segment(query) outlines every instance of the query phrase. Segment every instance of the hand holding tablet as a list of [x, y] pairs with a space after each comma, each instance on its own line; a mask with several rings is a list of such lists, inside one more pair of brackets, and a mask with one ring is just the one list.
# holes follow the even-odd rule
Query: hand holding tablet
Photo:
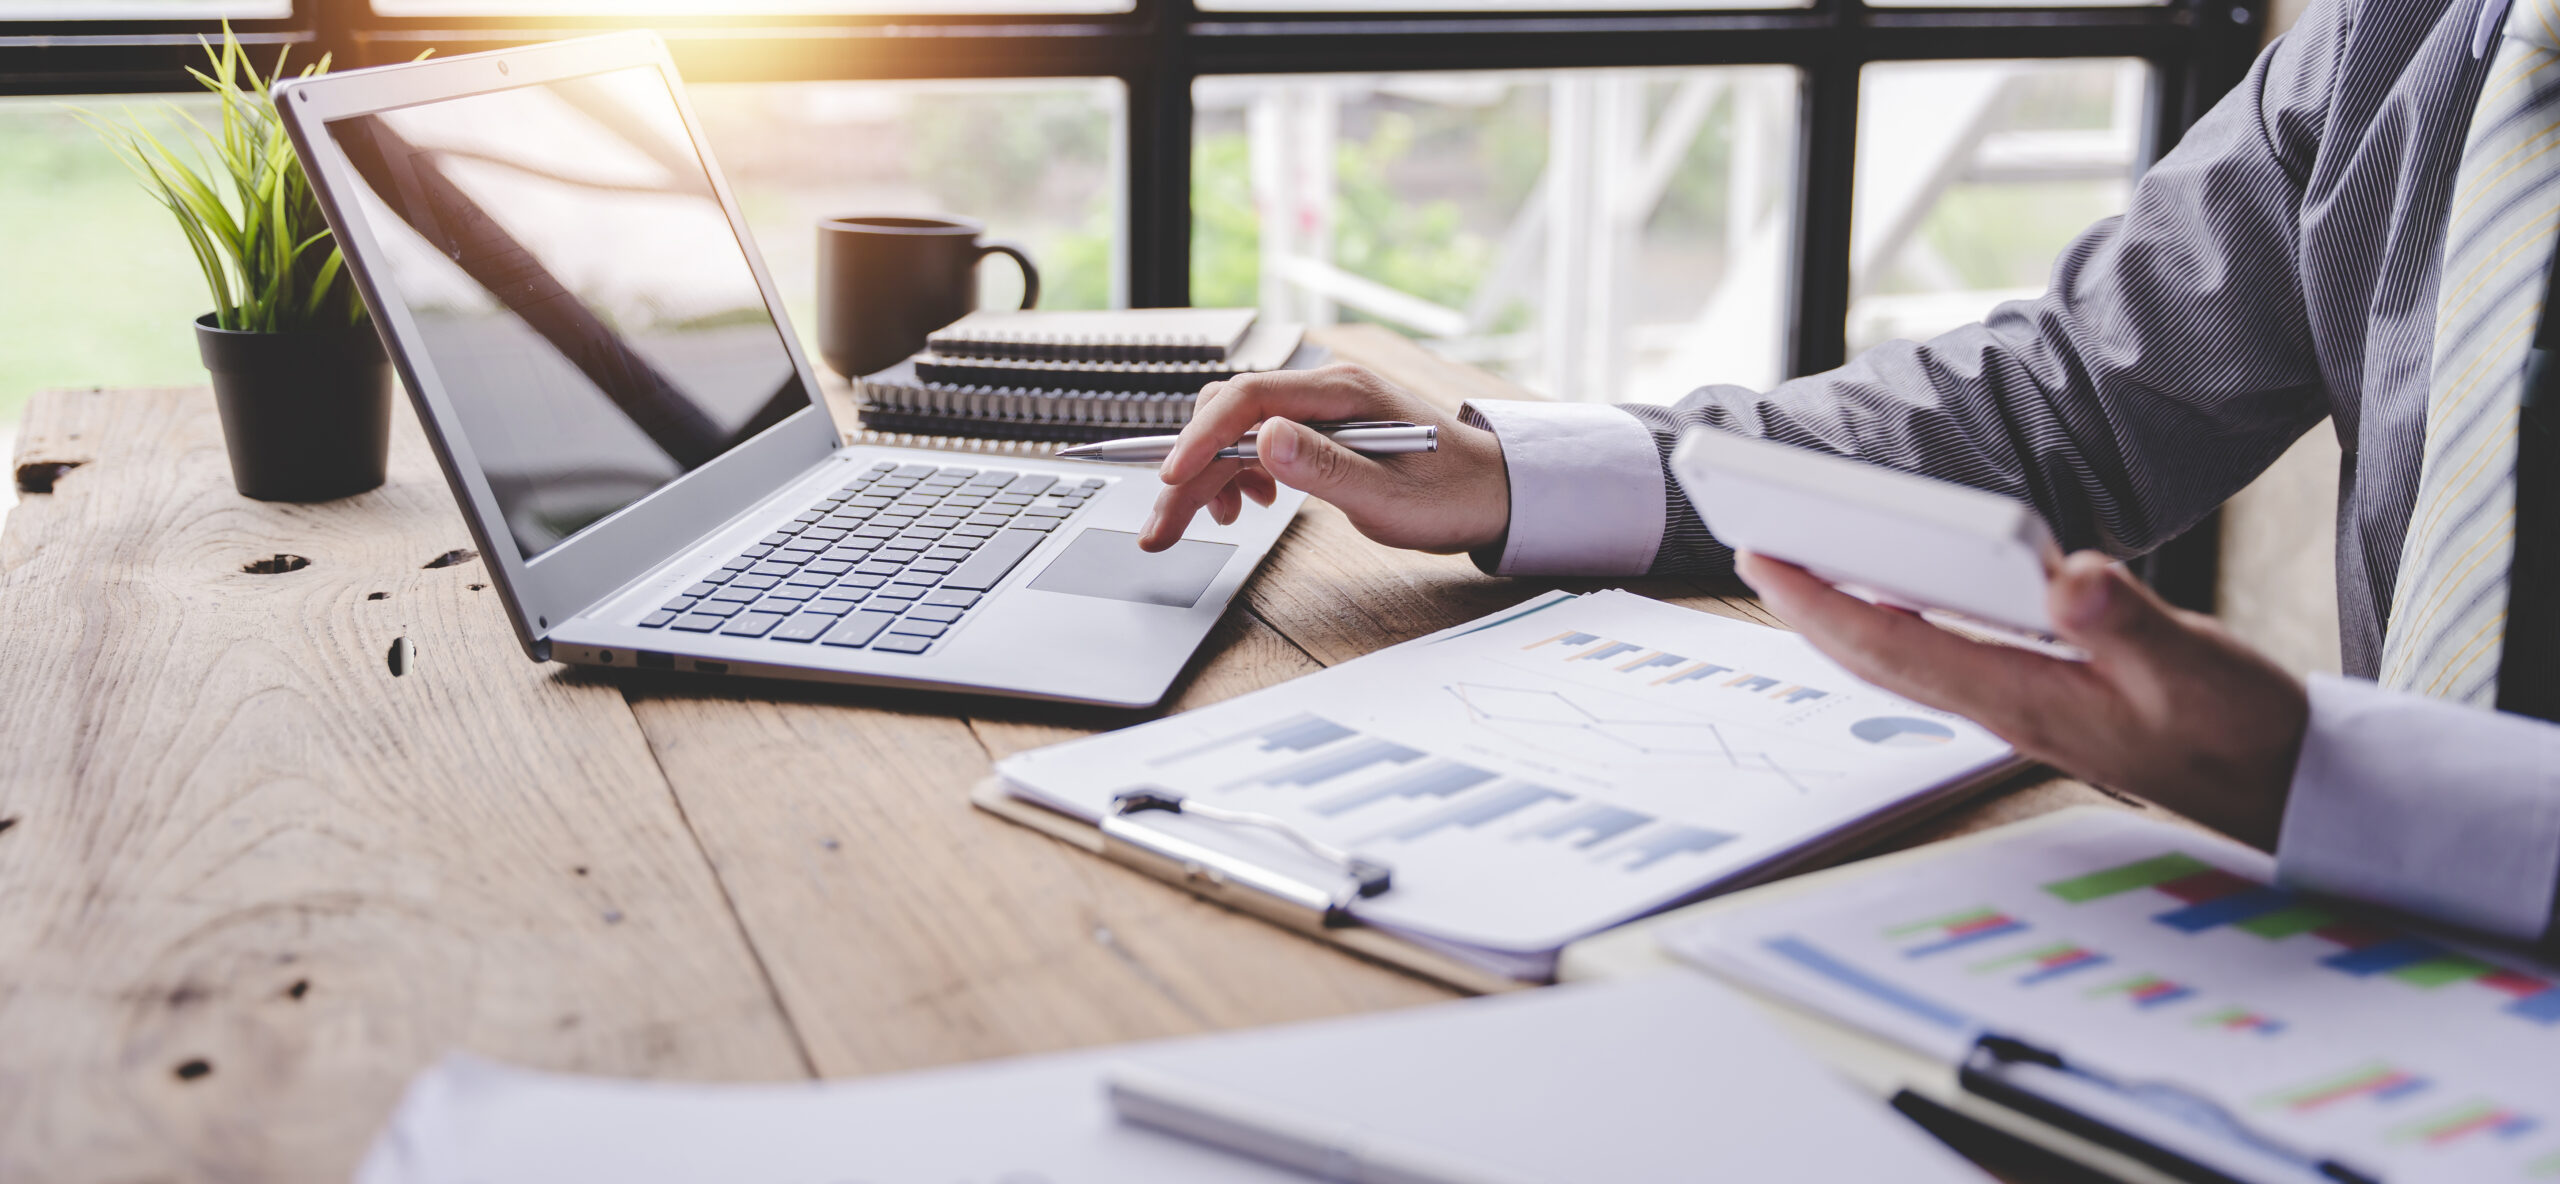
[[2032, 508], [2004, 496], [1793, 446], [1700, 427], [1685, 433], [1672, 458], [1672, 470], [1708, 528], [1725, 544], [1793, 564], [1859, 597], [2063, 656], [2080, 656], [2077, 650], [2057, 642], [2047, 604], [2047, 579], [2061, 555], [2043, 521]]

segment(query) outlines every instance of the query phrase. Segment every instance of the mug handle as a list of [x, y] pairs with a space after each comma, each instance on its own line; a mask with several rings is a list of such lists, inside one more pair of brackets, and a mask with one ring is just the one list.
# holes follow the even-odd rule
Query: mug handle
[[1027, 310], [1034, 308], [1040, 293], [1040, 278], [1036, 267], [1022, 245], [1006, 240], [991, 240], [978, 244], [978, 259], [982, 260], [988, 254], [1000, 253], [1010, 256], [1018, 265], [1022, 273], [1024, 286], [1021, 308]]

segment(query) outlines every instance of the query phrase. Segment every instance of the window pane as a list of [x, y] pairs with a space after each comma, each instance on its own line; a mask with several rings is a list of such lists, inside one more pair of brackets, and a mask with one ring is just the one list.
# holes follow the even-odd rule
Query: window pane
[[[1009, 81], [744, 83], [691, 85], [687, 91], [814, 366], [816, 362], [816, 225], [822, 218], [871, 212], [961, 215], [986, 221], [989, 235], [1025, 243], [1041, 271], [1043, 308], [1095, 308], [1125, 305], [1121, 202], [1123, 86], [1109, 79]], [[1021, 293], [1018, 271], [999, 256], [981, 264], [981, 301], [991, 307], [1017, 307]]]
[[373, 11], [386, 16], [572, 15], [584, 16], [746, 16], [874, 14], [949, 14], [1096, 13], [1132, 11], [1132, 0], [372, 0]]
[[1558, 398], [1666, 402], [1705, 382], [1773, 383], [1780, 374], [1797, 98], [1795, 72], [1779, 67], [1201, 79], [1195, 89], [1193, 303], [1260, 306], [1271, 315], [1313, 323], [1376, 321]]
[[0, 21], [33, 20], [128, 20], [181, 19], [198, 21], [218, 19], [279, 19], [291, 16], [291, 0], [0, 0]]
[[[1198, 0], [1196, 7], [1204, 11], [1329, 12], [1388, 11], [1395, 12], [1482, 12], [1574, 10], [1577, 6], [1564, 0]], [[1610, 0], [1604, 5], [1592, 6], [1599, 11], [1735, 9], [1780, 9], [1809, 7], [1813, 0]], [[2100, 0], [2115, 3], [2158, 3], [2166, 0]], [[2012, 0], [2020, 4], [2032, 0]]]
[[1918, 340], [1985, 316], [1999, 302], [2041, 294], [2055, 255], [2089, 224], [2123, 210], [2137, 163], [2147, 109], [2148, 69], [2134, 58], [2069, 62], [1999, 61], [1882, 64], [1864, 69], [1855, 181], [1849, 345], [1853, 353], [1894, 337]]
[[[845, 83], [704, 85], [690, 89], [711, 140], [803, 338], [815, 341], [815, 223], [821, 216], [880, 211], [960, 213], [985, 219], [992, 233], [1026, 242], [1044, 270], [1044, 307], [1101, 307], [1120, 299], [1120, 85], [1109, 80], [1053, 80], [1010, 83]], [[110, 98], [0, 101], [0, 252], [10, 280], [0, 290], [0, 425], [14, 425], [29, 394], [45, 386], [196, 384], [205, 381], [188, 323], [212, 304], [173, 221], [67, 111], [66, 103], [104, 112], [160, 110], [157, 100]], [[985, 264], [983, 294], [990, 305], [1018, 303], [1020, 282], [1006, 260]], [[187, 99], [201, 116], [210, 103]]]
[[[2055, 0], [1866, 0], [1871, 7], [1960, 7], [1993, 9], [2002, 8], [2042, 8], [2055, 6]], [[2075, 7], [2130, 7], [2165, 5], [2170, 0], [2060, 0], [2063, 4]]]
[[[102, 97], [0, 100], [0, 259], [7, 260], [8, 283], [0, 284], [0, 342], [0, 425], [15, 426], [26, 399], [39, 387], [194, 384], [205, 381], [189, 323], [214, 304], [173, 218], [146, 194], [103, 145], [68, 113], [74, 105], [114, 117], [128, 107], [144, 116], [163, 141], [175, 145], [178, 125], [155, 97]], [[200, 118], [210, 118], [210, 99], [178, 100]]]

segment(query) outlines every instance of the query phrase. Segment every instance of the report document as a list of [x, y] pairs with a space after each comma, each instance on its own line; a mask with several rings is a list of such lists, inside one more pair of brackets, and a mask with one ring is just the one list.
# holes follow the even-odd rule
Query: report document
[[2560, 1181], [2560, 965], [2305, 896], [2273, 883], [2273, 859], [2232, 841], [2117, 811], [2079, 810], [2003, 830], [1941, 856], [1918, 852], [1766, 889], [1663, 924], [1660, 941], [1672, 954], [1943, 1065], [1965, 1061], [1986, 1032], [2029, 1043], [2137, 1088], [2086, 1093], [2089, 1113], [2251, 1180], [2521, 1181]]
[[[1392, 869], [1392, 888], [1351, 906], [1357, 921], [1519, 979], [1550, 978], [1559, 947], [1601, 929], [1705, 893], [1772, 874], [1793, 860], [1866, 834], [2004, 772], [2016, 762], [2010, 747], [1975, 725], [1862, 684], [1794, 634], [1614, 591], [1554, 594], [1272, 688], [1145, 725], [1022, 754], [996, 766], [1010, 793], [1079, 819], [1099, 821], [1122, 791], [1144, 788], [1262, 816]], [[1151, 814], [1149, 824], [1240, 859], [1316, 880], [1333, 870], [1268, 830]]]

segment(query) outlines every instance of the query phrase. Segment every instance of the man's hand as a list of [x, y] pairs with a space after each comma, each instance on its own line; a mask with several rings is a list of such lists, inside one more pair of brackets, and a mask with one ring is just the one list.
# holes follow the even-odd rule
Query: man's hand
[[[1509, 519], [1509, 490], [1501, 450], [1491, 432], [1465, 425], [1360, 367], [1337, 365], [1315, 370], [1264, 372], [1210, 385], [1159, 474], [1167, 486], [1140, 537], [1141, 549], [1158, 552], [1173, 545], [1203, 506], [1223, 525], [1237, 519], [1244, 496], [1268, 506], [1276, 496], [1275, 480], [1334, 503], [1366, 537], [1387, 545], [1443, 553], [1475, 549], [1503, 538]], [[1437, 451], [1380, 458], [1361, 456], [1304, 426], [1304, 422], [1401, 420], [1439, 428]], [[1216, 460], [1213, 454], [1257, 429], [1259, 461]]]
[[2049, 606], [2060, 635], [2091, 654], [2085, 664], [1965, 639], [1902, 611], [1878, 607], [1834, 589], [1799, 568], [1758, 555], [1739, 556], [1736, 570], [1781, 617], [1857, 676], [1914, 700], [1972, 718], [2031, 756], [2086, 780], [2139, 794], [2262, 847], [2272, 849], [2307, 722], [2307, 698], [2302, 683], [2235, 638], [2210, 617], [2171, 608], [2097, 552], [2070, 556], [2049, 583]]

